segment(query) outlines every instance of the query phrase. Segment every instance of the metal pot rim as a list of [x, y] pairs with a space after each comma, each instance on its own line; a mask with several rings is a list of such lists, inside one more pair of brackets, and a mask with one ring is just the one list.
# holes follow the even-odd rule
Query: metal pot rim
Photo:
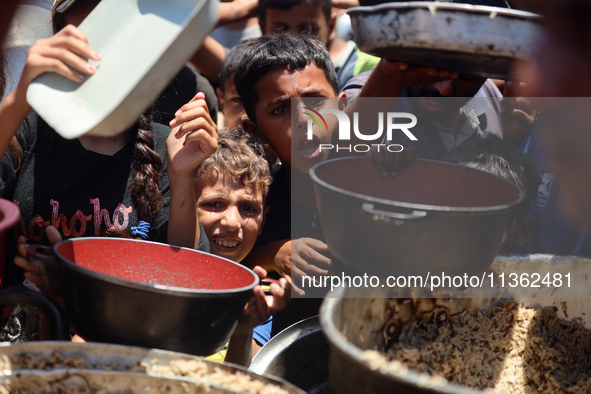
[[[237, 294], [249, 292], [259, 283], [260, 279], [251, 269], [226, 258], [193, 249], [165, 244], [157, 242], [133, 239], [119, 238], [91, 237], [83, 237], [81, 238], [71, 238], [60, 242], [54, 246], [54, 252], [57, 257], [57, 261], [65, 268], [71, 271], [102, 281], [116, 285], [139, 290], [146, 290], [167, 295], [180, 296], [191, 298], [196, 296], [213, 298], [230, 294]], [[225, 289], [192, 289], [180, 287], [160, 285], [154, 285], [138, 282], [134, 282], [100, 273], [80, 266], [66, 258], [59, 253], [59, 247], [63, 244], [73, 242], [82, 242], [86, 240], [107, 240], [111, 242], [136, 242], [167, 246], [172, 248], [189, 251], [214, 257], [240, 267], [250, 273], [253, 277], [253, 281], [250, 285], [239, 288]]]
[[372, 13], [379, 12], [383, 10], [412, 10], [423, 9], [449, 11], [460, 11], [468, 13], [474, 13], [489, 14], [494, 13], [499, 16], [515, 17], [537, 21], [541, 21], [543, 18], [541, 15], [527, 11], [489, 6], [454, 3], [428, 2], [422, 1], [409, 1], [411, 2], [395, 3], [396, 4], [389, 3], [370, 6], [359, 6], [350, 8], [346, 13], [350, 15]]
[[[476, 169], [469, 169], [498, 179], [507, 183], [514, 187], [519, 192], [519, 198], [511, 203], [507, 204], [483, 207], [455, 207], [403, 202], [373, 197], [349, 191], [335, 186], [321, 179], [316, 173], [317, 169], [324, 165], [330, 164], [334, 162], [348, 160], [367, 160], [367, 157], [343, 157], [324, 161], [313, 166], [309, 172], [310, 176], [315, 184], [323, 187], [331, 191], [361, 200], [365, 202], [414, 210], [420, 210], [432, 212], [461, 213], [491, 213], [510, 209], [522, 203], [525, 199], [525, 194], [522, 189], [512, 182], [499, 176]], [[463, 168], [467, 168], [460, 165], [433, 160], [417, 159], [418, 160]]]

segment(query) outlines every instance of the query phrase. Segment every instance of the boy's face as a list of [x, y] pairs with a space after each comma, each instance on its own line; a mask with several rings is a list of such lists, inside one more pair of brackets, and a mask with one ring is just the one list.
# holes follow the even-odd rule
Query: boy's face
[[[337, 120], [335, 116], [326, 116], [328, 127], [321, 128], [314, 125], [314, 137], [312, 142], [308, 141], [306, 134], [309, 116], [304, 114], [303, 104], [299, 102], [297, 108], [292, 108], [292, 97], [298, 97], [305, 98], [305, 104], [315, 103], [316, 110], [324, 108], [339, 109], [343, 110], [346, 104], [345, 100], [335, 100], [334, 92], [323, 70], [311, 64], [302, 69], [294, 71], [289, 71], [285, 68], [279, 68], [262, 77], [255, 86], [258, 94], [258, 101], [255, 108], [256, 118], [256, 129], [269, 144], [284, 164], [305, 173], [315, 164], [328, 159], [328, 150], [319, 151], [320, 144], [330, 144], [332, 140], [332, 131], [335, 127]], [[296, 130], [292, 130], [292, 120], [297, 126]], [[338, 97], [344, 97], [343, 93]]]
[[197, 206], [198, 218], [204, 228], [210, 243], [211, 252], [215, 254], [237, 262], [243, 260], [253, 247], [258, 236], [262, 230], [265, 215], [263, 191], [259, 188], [243, 185], [241, 181], [229, 175], [222, 175], [210, 174], [195, 181], [195, 192], [198, 197]]
[[263, 35], [269, 35], [277, 33], [290, 31], [293, 35], [301, 34], [306, 32], [315, 36], [326, 45], [330, 32], [330, 27], [321, 5], [306, 3], [295, 6], [288, 10], [284, 11], [276, 9], [265, 9], [265, 20], [260, 22]]
[[220, 105], [225, 121], [225, 127], [242, 127], [243, 120], [248, 118], [247, 117], [242, 101], [237, 91], [233, 80], [233, 76], [230, 76], [225, 82], [224, 91], [217, 87], [217, 92]]

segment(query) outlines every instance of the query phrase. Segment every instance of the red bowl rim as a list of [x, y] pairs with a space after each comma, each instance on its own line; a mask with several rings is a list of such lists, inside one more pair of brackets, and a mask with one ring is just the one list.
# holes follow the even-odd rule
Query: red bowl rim
[[[233, 261], [216, 255], [189, 248], [181, 247], [157, 242], [133, 239], [101, 237], [82, 237], [80, 238], [73, 238], [62, 241], [54, 246], [54, 252], [57, 257], [57, 261], [66, 269], [102, 281], [121, 286], [141, 290], [147, 290], [158, 293], [180, 296], [209, 296], [213, 297], [231, 294], [235, 294], [251, 292], [254, 287], [259, 284], [260, 280], [257, 274], [249, 268]], [[82, 267], [76, 264], [63, 256], [59, 252], [59, 247], [64, 244], [74, 242], [92, 241], [97, 240], [113, 242], [138, 242], [146, 244], [152, 244], [177, 250], [185, 250], [196, 253], [205, 255], [228, 262], [252, 274], [253, 280], [250, 285], [238, 288], [224, 289], [195, 289], [180, 287], [161, 285], [155, 285], [127, 280], [111, 276]], [[67, 286], [66, 281], [63, 286]]]

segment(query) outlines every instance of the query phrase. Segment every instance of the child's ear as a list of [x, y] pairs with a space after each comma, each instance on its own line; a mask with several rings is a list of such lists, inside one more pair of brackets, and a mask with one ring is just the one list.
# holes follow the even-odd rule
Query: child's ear
[[337, 97], [337, 104], [340, 111], [344, 111], [347, 106], [348, 100], [346, 95], [345, 92], [341, 92]]
[[267, 205], [264, 209], [261, 222], [259, 229], [258, 235], [256, 236], [260, 236], [262, 232], [266, 219], [268, 213], [270, 209], [269, 205], [268, 207]]
[[537, 221], [534, 216], [530, 216], [524, 218], [521, 222], [518, 229], [518, 233], [516, 239], [516, 246], [520, 247], [524, 247], [530, 236], [535, 228]]
[[243, 129], [248, 133], [257, 135], [258, 133], [258, 129], [255, 123], [254, 122], [247, 118], [245, 119], [243, 119], [242, 124]]
[[220, 87], [216, 88], [216, 91], [219, 103], [220, 111], [223, 111], [224, 102], [223, 97], [223, 92]]

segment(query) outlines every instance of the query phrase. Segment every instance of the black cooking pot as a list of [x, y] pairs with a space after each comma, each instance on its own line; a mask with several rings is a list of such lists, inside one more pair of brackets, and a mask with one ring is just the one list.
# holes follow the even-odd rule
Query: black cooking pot
[[432, 161], [418, 160], [396, 177], [384, 177], [375, 169], [371, 158], [346, 158], [326, 161], [313, 167], [310, 171], [313, 180], [317, 207], [326, 242], [334, 256], [357, 271], [379, 275], [422, 274], [433, 273], [459, 274], [482, 272], [490, 265], [498, 253], [515, 217], [516, 211], [524, 199], [524, 193], [517, 186], [499, 177], [480, 171], [460, 166]]
[[48, 259], [45, 252], [34, 246], [29, 249], [31, 258], [43, 261], [51, 275], [57, 280], [57, 288], [63, 291], [63, 298], [69, 318], [75, 331], [85, 340], [158, 348], [200, 355], [210, 355], [221, 349], [233, 332], [252, 290], [259, 282], [258, 276], [248, 268], [226, 259], [199, 251], [146, 241], [114, 238], [79, 238], [64, 241], [54, 246], [53, 251], [57, 259]]

